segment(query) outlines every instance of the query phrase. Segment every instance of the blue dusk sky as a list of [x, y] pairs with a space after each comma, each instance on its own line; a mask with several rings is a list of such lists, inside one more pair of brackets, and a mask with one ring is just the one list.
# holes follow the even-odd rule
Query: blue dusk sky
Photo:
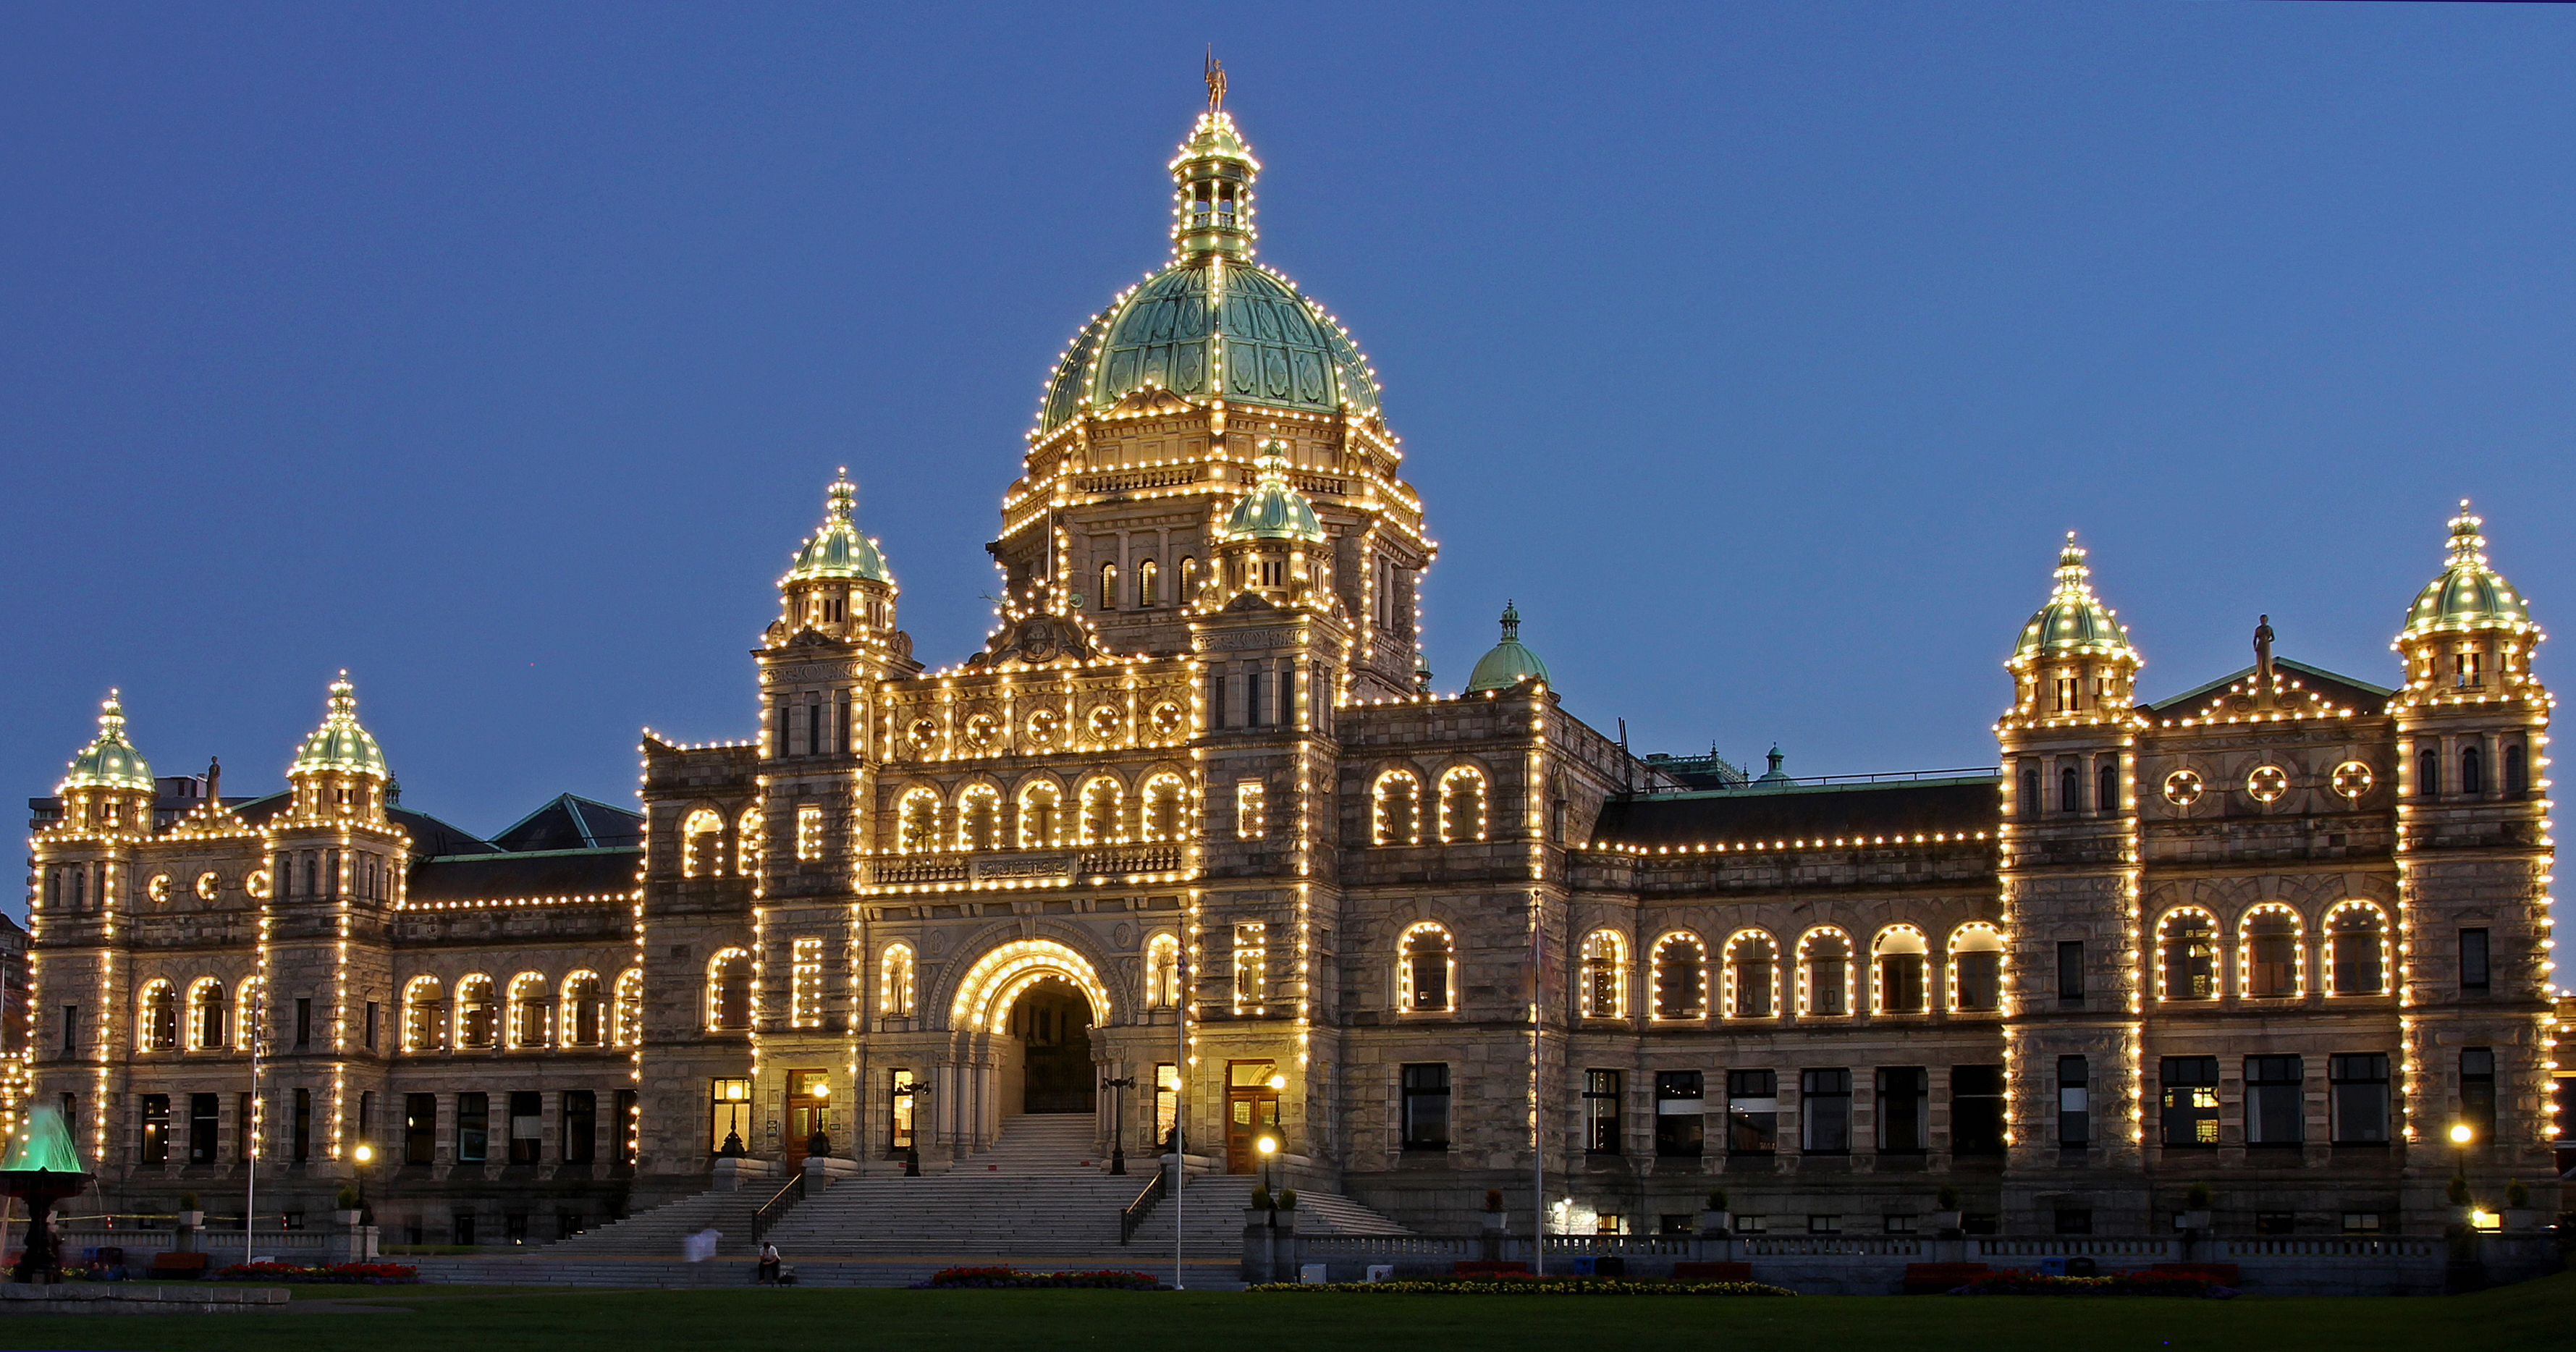
[[0, 672], [0, 765], [14, 793], [47, 794], [113, 685], [157, 771], [192, 772], [220, 753], [232, 794], [270, 789], [344, 666], [413, 806], [488, 833], [563, 790], [631, 803], [641, 726], [687, 741], [746, 736], [754, 718], [751, 649], [836, 466], [850, 465], [924, 659], [951, 664], [981, 645], [997, 580], [984, 552], [1049, 365], [1080, 322], [1166, 255], [1167, 160], [1198, 108], [1208, 42], [1232, 72], [1231, 107], [1263, 162], [1261, 252], [1344, 320], [1373, 359], [1441, 550], [1426, 596], [1430, 665], [1455, 690], [1515, 597], [1570, 709], [1639, 748], [1758, 757], [1776, 740], [1802, 774], [1991, 765], [2007, 655], [2072, 527], [2147, 657], [2146, 694], [2169, 695], [2244, 665], [2257, 612], [2271, 614], [2283, 656], [2392, 684], [2391, 637], [2465, 495], [2486, 515], [2492, 556], [2550, 626], [2576, 625], [2568, 433], [2576, 407], [2576, 8], [2549, 6], [2262, 4], [1505, 6], [119, 5], [87, 1], [0, 9], [0, 582], [12, 640]]

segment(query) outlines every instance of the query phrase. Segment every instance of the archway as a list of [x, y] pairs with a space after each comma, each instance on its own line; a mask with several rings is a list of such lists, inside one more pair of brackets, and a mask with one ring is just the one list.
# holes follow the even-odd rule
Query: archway
[[1050, 974], [1027, 984], [1011, 1003], [1007, 1020], [1008, 1033], [1020, 1041], [1023, 1059], [1023, 1090], [1021, 1110], [1026, 1113], [1093, 1113], [1096, 1105], [1096, 1073], [1091, 1056], [1090, 1031], [1095, 1016], [1089, 1000], [1069, 982]]

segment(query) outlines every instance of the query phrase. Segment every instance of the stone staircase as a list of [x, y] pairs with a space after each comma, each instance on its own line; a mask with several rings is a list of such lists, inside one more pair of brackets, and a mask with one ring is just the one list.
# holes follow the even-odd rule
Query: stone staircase
[[720, 1255], [747, 1255], [753, 1252], [751, 1236], [753, 1216], [781, 1184], [779, 1180], [753, 1180], [740, 1191], [710, 1191], [678, 1199], [544, 1247], [539, 1253], [548, 1258], [578, 1259], [595, 1257], [681, 1259], [685, 1237], [711, 1227], [723, 1235], [717, 1251]]

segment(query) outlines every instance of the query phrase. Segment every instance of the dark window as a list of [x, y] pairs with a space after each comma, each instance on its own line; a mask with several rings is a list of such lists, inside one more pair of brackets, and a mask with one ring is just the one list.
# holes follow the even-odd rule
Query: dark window
[[509, 1094], [509, 1124], [508, 1162], [514, 1165], [532, 1165], [540, 1162], [542, 1151], [542, 1094], [537, 1091], [514, 1091]]
[[2061, 1148], [2083, 1148], [2090, 1144], [2089, 1075], [2088, 1059], [2083, 1056], [2059, 1056], [2057, 1063], [2058, 1094], [2057, 1115], [2057, 1134]]
[[2504, 754], [2504, 793], [2510, 798], [2520, 798], [2528, 792], [2528, 759], [2526, 750], [2522, 745], [2514, 744], [2506, 746]]
[[2041, 775], [2037, 769], [2027, 769], [2022, 772], [2019, 814], [2026, 817], [2039, 816], [2042, 810]]
[[2054, 1232], [2060, 1235], [2089, 1235], [2093, 1233], [2092, 1213], [2091, 1209], [2075, 1208], [2057, 1208], [2054, 1213]]
[[619, 1165], [630, 1165], [634, 1163], [634, 1120], [638, 1112], [638, 1093], [633, 1090], [616, 1090], [613, 1098], [614, 1114], [611, 1130], [614, 1134], [614, 1158]]
[[76, 1055], [79, 1020], [79, 1005], [62, 1005], [61, 1032], [61, 1053], [67, 1056]]
[[376, 1095], [374, 1091], [361, 1091], [353, 1125], [355, 1141], [366, 1142], [372, 1139], [371, 1133], [375, 1117], [375, 1101]]
[[364, 1044], [369, 1051], [377, 1049], [379, 1009], [380, 1005], [375, 1001], [365, 1002], [364, 1018]]
[[2296, 995], [2299, 940], [2294, 919], [2286, 910], [2264, 910], [2248, 923], [2246, 939], [2247, 970], [2243, 974], [2245, 996], [2259, 998], [2283, 998]]
[[412, 1093], [404, 1095], [404, 1144], [403, 1163], [410, 1165], [427, 1165], [433, 1163], [437, 1106], [436, 1094]]
[[1225, 696], [1227, 683], [1225, 675], [1220, 671], [1209, 674], [1206, 701], [1207, 726], [1211, 729], [1224, 729], [1227, 725]]
[[2427, 746], [2419, 753], [2416, 792], [2419, 797], [2427, 799], [2439, 798], [2440, 793], [2441, 757], [2437, 748]]
[[487, 1093], [469, 1092], [456, 1095], [456, 1140], [454, 1158], [458, 1163], [482, 1163], [487, 1159], [489, 1121], [489, 1101]]
[[1916, 1154], [1928, 1150], [1928, 1068], [1919, 1067], [1879, 1068], [1876, 1075], [1877, 1104], [1876, 1123], [1878, 1151], [1887, 1154]]
[[471, 1212], [457, 1212], [452, 1215], [451, 1230], [451, 1242], [456, 1245], [469, 1247], [476, 1244], [476, 1215]]
[[2463, 1048], [2460, 1057], [2460, 1095], [2463, 1121], [2472, 1129], [2474, 1143], [2482, 1145], [2494, 1136], [2496, 1120], [2496, 1082], [2495, 1059], [2492, 1048]]
[[564, 1091], [561, 1100], [561, 1119], [562, 1141], [560, 1151], [561, 1163], [589, 1165], [596, 1160], [597, 1122], [596, 1092], [587, 1090]]
[[1879, 977], [1879, 1013], [1919, 1013], [1925, 1010], [1924, 971], [1927, 957], [1919, 953], [1887, 953], [1878, 957]]
[[2464, 992], [2482, 994], [2490, 989], [2490, 956], [2489, 931], [2483, 927], [2459, 930], [2460, 985]]
[[1402, 1067], [1402, 1145], [1404, 1149], [1444, 1150], [1449, 1146], [1450, 1102], [1449, 1067], [1445, 1064], [1407, 1064]]
[[807, 755], [824, 755], [827, 728], [825, 722], [823, 705], [819, 693], [809, 694], [807, 705]]
[[2081, 1004], [2086, 998], [2085, 945], [2082, 940], [2057, 942], [2057, 989], [2059, 1001], [2065, 1004]]
[[2061, 810], [2069, 814], [2082, 811], [2082, 779], [2077, 769], [2070, 765], [2062, 768], [2060, 777], [2061, 799]]
[[2257, 1212], [2255, 1218], [2255, 1234], [2259, 1236], [2286, 1236], [2295, 1233], [2295, 1212]]
[[1256, 669], [1246, 675], [1246, 700], [1247, 722], [1254, 726], [1263, 726], [1272, 722], [1270, 705], [1267, 696], [1270, 674]]
[[310, 1160], [312, 1152], [313, 1103], [311, 1089], [299, 1087], [293, 1090], [292, 1145], [292, 1158], [299, 1162]]
[[192, 1164], [211, 1164], [216, 1162], [219, 1151], [219, 1121], [220, 1095], [215, 1093], [195, 1093], [190, 1096], [188, 1161]]
[[2119, 766], [2116, 757], [2105, 757], [2096, 770], [2096, 805], [2098, 810], [2104, 813], [2116, 813], [2120, 808]]
[[1996, 1155], [2004, 1152], [2005, 1097], [2002, 1067], [1993, 1065], [1953, 1066], [1951, 1098], [1951, 1149], [1955, 1155]]
[[2219, 1140], [2218, 1059], [2214, 1057], [2165, 1057], [2161, 1065], [2162, 1142], [2167, 1148], [2215, 1147]]
[[166, 1165], [169, 1153], [170, 1100], [167, 1094], [140, 1094], [140, 1162], [145, 1165]]
[[1851, 1146], [1851, 1075], [1847, 1068], [1808, 1069], [1802, 1073], [1800, 1112], [1802, 1127], [1802, 1149], [1809, 1154], [1847, 1154]]
[[1601, 1155], [1614, 1155], [1621, 1152], [1620, 1113], [1621, 1076], [1619, 1071], [1594, 1069], [1586, 1071], [1582, 1095], [1585, 1124], [1586, 1153]]
[[1956, 1007], [1964, 1011], [1990, 1011], [2000, 1007], [2000, 966], [2002, 954], [1994, 950], [1972, 950], [1955, 954], [1953, 958]]
[[2330, 947], [2333, 993], [2337, 995], [2381, 994], [2384, 988], [2380, 913], [2366, 907], [2352, 907], [2339, 912], [2330, 923]]
[[1655, 1085], [1655, 1144], [1658, 1157], [1699, 1157], [1704, 1152], [1704, 1090], [1702, 1073], [1694, 1070], [1657, 1071]]
[[2483, 756], [2481, 749], [2474, 745], [2461, 750], [2460, 759], [2461, 764], [2460, 791], [2464, 796], [2477, 796], [2484, 792]]
[[2340, 1054], [2329, 1057], [2330, 1113], [2330, 1139], [2337, 1144], [2386, 1144], [2390, 1137], [2389, 1058], [2386, 1054]]
[[312, 1001], [308, 998], [298, 998], [295, 1003], [295, 1046], [300, 1049], [309, 1046], [311, 1038], [312, 1016]]
[[833, 747], [834, 753], [845, 753], [850, 749], [851, 735], [851, 695], [845, 689], [836, 695]]
[[2304, 1102], [2302, 1057], [2266, 1055], [2245, 1058], [2246, 1099], [2245, 1106], [2246, 1141], [2256, 1145], [2293, 1145], [2304, 1141]]
[[1731, 1154], [1770, 1155], [1776, 1151], [1778, 1099], [1775, 1072], [1768, 1070], [1734, 1070], [1727, 1073], [1727, 1149]]

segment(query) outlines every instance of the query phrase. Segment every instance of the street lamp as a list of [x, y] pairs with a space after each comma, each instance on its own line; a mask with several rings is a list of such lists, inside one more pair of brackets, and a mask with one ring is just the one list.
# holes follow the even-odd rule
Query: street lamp
[[371, 1144], [361, 1142], [355, 1146], [353, 1153], [361, 1224], [371, 1223], [370, 1207], [366, 1197], [367, 1167], [372, 1160], [374, 1154]]
[[[1275, 1135], [1264, 1134], [1256, 1141], [1256, 1147], [1261, 1158], [1264, 1191], [1271, 1191], [1272, 1176], [1270, 1164], [1280, 1147], [1279, 1139]], [[1273, 1194], [1275, 1204], [1275, 1190]]]
[[[1123, 1110], [1125, 1095], [1122, 1091], [1113, 1094], [1113, 1146], [1109, 1174], [1121, 1176], [1127, 1174], [1123, 1146]], [[1115, 1092], [1134, 1088], [1136, 1081], [1133, 1076], [1105, 1079], [1103, 1085]]]

